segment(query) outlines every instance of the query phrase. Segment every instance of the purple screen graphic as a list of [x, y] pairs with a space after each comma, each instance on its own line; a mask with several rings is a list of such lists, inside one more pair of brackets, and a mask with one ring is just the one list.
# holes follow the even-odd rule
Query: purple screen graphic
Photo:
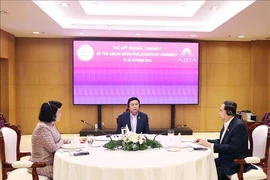
[[73, 40], [73, 104], [125, 104], [130, 97], [135, 96], [139, 98], [142, 104], [198, 104], [198, 43], [184, 42], [157, 42], [109, 41], [91, 41]]

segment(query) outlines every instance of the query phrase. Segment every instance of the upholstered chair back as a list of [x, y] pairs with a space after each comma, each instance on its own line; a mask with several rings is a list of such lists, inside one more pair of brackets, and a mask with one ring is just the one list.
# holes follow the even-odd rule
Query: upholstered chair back
[[264, 125], [261, 125], [257, 127], [253, 130], [252, 136], [253, 142], [253, 149], [252, 156], [258, 157], [260, 158], [264, 158], [265, 156], [266, 147], [267, 143], [268, 130], [268, 126]]
[[4, 137], [5, 153], [6, 162], [11, 163], [15, 161], [17, 161], [17, 144], [17, 133], [12, 129], [8, 127], [2, 127], [2, 132]]

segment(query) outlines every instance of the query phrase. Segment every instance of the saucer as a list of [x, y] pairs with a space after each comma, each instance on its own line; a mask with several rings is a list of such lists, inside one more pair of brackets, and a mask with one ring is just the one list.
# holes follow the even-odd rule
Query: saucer
[[181, 150], [181, 148], [179, 147], [170, 147], [166, 148], [167, 151], [172, 152], [177, 152]]
[[85, 145], [83, 144], [74, 144], [76, 145], [72, 144], [63, 144], [61, 147], [62, 149], [75, 150], [81, 149], [85, 147]]
[[94, 143], [90, 145], [88, 146], [92, 148], [97, 148], [102, 147], [102, 144], [96, 143]]

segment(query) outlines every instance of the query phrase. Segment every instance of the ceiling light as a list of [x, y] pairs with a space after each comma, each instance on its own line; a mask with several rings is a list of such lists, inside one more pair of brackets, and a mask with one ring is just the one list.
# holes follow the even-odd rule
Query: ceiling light
[[60, 5], [64, 7], [68, 7], [70, 5], [67, 3], [60, 3]]
[[40, 34], [40, 32], [33, 32], [33, 34]]
[[138, 36], [141, 34], [137, 33], [134, 35]]
[[[146, 3], [146, 1], [131, 1], [130, 3], [126, 3], [123, 1], [119, 1], [119, 3], [113, 3], [113, 1], [103, 1], [100, 4], [96, 5], [92, 3], [93, 1], [78, 0], [83, 9], [85, 14], [81, 18], [74, 16], [68, 14], [59, 4], [54, 1], [31, 0], [64, 29], [99, 29], [106, 30], [110, 29], [115, 30], [121, 30], [146, 31], [188, 31], [192, 33], [203, 32], [211, 32], [247, 7], [256, 2], [256, 0], [242, 1], [224, 1], [224, 5], [220, 6], [217, 12], [208, 10], [208, 13], [212, 13], [206, 19], [202, 21], [198, 19], [193, 21], [177, 20], [176, 17], [190, 17], [195, 14], [206, 1], [204, 0], [200, 1], [199, 6], [196, 1], [168, 1], [166, 7], [169, 8], [164, 8], [164, 3], [159, 3], [154, 9], [151, 3]], [[131, 20], [114, 18], [118, 16], [146, 16], [143, 20], [133, 19]], [[92, 16], [106, 15], [114, 17], [109, 19], [98, 19], [88, 18]], [[161, 17], [159, 16], [171, 17], [175, 17], [167, 21], [162, 21], [150, 17]], [[185, 2], [191, 2], [187, 4], [187, 8], [183, 7], [183, 11], [177, 6], [182, 4]], [[134, 8], [139, 3], [140, 9]], [[186, 13], [186, 11], [191, 12], [191, 14]], [[134, 32], [132, 36], [136, 36]], [[94, 0], [95, 3], [98, 0]], [[188, 8], [192, 8], [192, 11]], [[164, 9], [168, 9], [165, 12]]]
[[239, 38], [245, 38], [245, 36], [241, 35], [239, 36], [237, 37]]
[[0, 14], [9, 14], [5, 11], [0, 11]]
[[212, 7], [209, 9], [215, 11], [219, 9], [218, 7]]
[[85, 33], [81, 32], [78, 34], [82, 35]]
[[193, 37], [198, 36], [196, 35], [190, 35]]
[[113, 1], [103, 1], [102, 5], [98, 4], [93, 4], [101, 1], [97, 1], [91, 2], [93, 1], [78, 0], [82, 8], [87, 15], [92, 15], [125, 16], [137, 16], [158, 17], [162, 16], [171, 17], [193, 17], [198, 10], [202, 7], [206, 0], [194, 1], [170, 1], [170, 3], [165, 3], [157, 1], [154, 8], [152, 4], [148, 1], [130, 1], [127, 3], [124, 1], [119, 1], [116, 3]]

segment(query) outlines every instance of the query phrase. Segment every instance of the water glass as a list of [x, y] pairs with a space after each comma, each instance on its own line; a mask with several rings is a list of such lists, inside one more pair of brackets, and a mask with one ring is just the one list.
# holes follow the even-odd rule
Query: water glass
[[168, 136], [170, 140], [171, 141], [174, 136], [174, 131], [175, 130], [172, 129], [168, 130]]
[[87, 134], [87, 140], [86, 141], [89, 147], [90, 146], [93, 144], [94, 140], [94, 135], [93, 134], [89, 134], [88, 136]]
[[121, 134], [124, 135], [128, 132], [127, 131], [126, 126], [122, 127], [121, 128]]

